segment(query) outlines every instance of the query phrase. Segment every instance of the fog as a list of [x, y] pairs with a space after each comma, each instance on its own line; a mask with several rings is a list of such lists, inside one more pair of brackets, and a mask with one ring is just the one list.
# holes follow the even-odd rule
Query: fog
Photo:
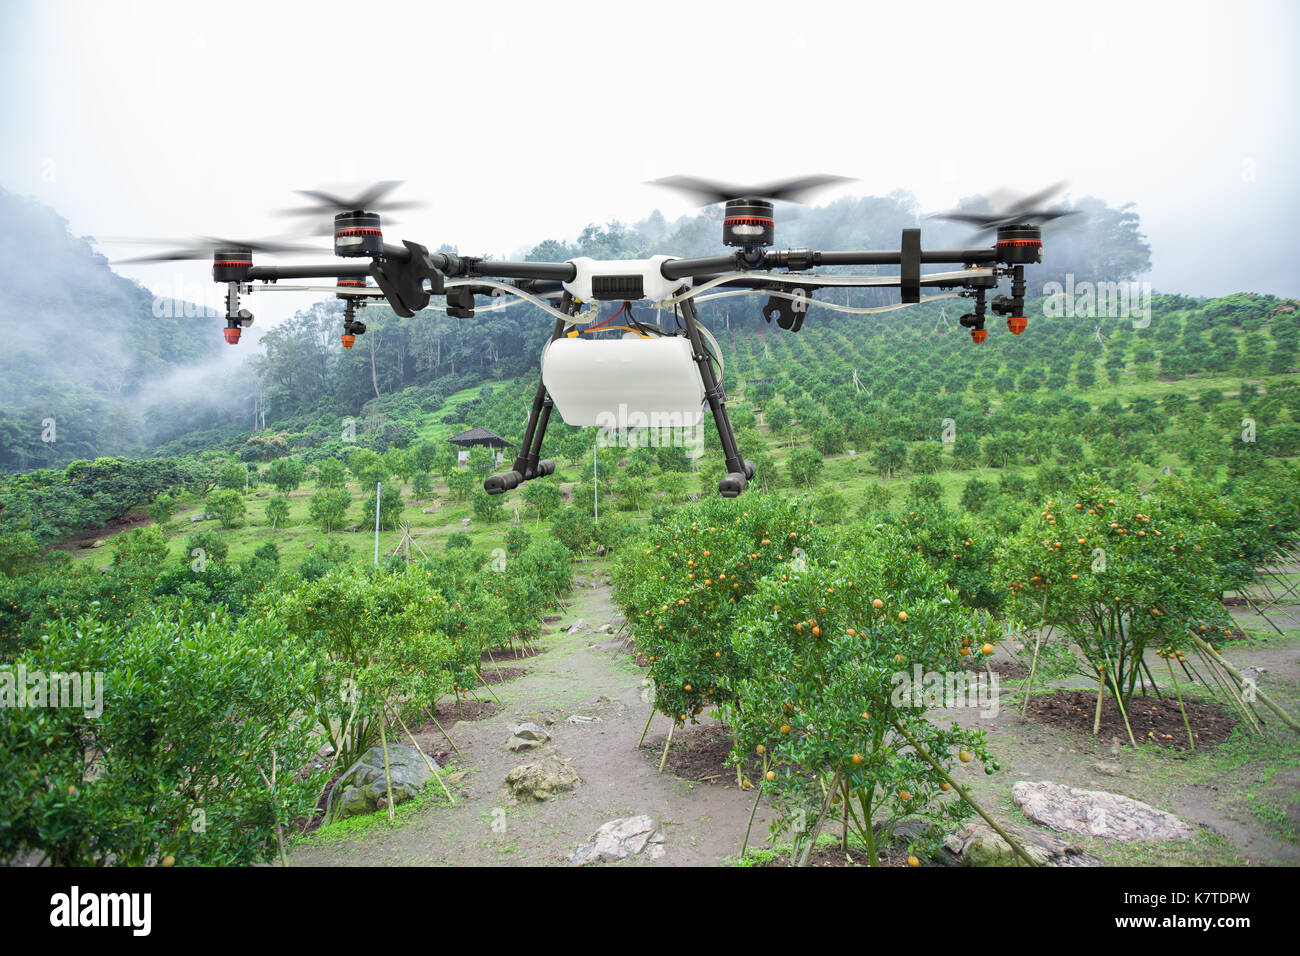
[[[1006, 185], [1030, 191], [1065, 178], [1073, 195], [1135, 203], [1153, 250], [1150, 281], [1159, 290], [1206, 296], [1247, 290], [1300, 295], [1296, 151], [1300, 5], [1293, 3], [1090, 3], [974, 9], [965, 4], [917, 4], [901, 9], [849, 4], [511, 3], [491, 7], [352, 3], [6, 3], [0, 10], [0, 95], [7, 128], [0, 154], [0, 185], [54, 206], [79, 235], [107, 236], [277, 235], [296, 226], [273, 212], [293, 203], [292, 190], [386, 178], [406, 179], [402, 197], [429, 201], [386, 233], [472, 254], [507, 255], [547, 238], [571, 238], [590, 222], [639, 220], [658, 207], [670, 220], [693, 209], [644, 182], [677, 172], [754, 182], [809, 172], [831, 172], [859, 180], [824, 197], [909, 190], [927, 212]], [[221, 306], [203, 264], [116, 267], [151, 288], [168, 281], [205, 289], [205, 304]], [[311, 298], [288, 293], [251, 302], [262, 326], [302, 308]]]

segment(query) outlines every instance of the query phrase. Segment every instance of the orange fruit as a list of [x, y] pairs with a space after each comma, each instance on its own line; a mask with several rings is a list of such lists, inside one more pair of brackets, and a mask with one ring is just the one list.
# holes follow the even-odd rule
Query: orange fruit
[[856, 765], [860, 765], [863, 761], [863, 756], [859, 753], [854, 753], [852, 756], [852, 762]]
[[790, 726], [788, 724], [780, 726], [780, 733], [785, 734], [790, 734], [791, 730]]
[[994, 646], [989, 643], [984, 643], [981, 648], [982, 653], [986, 655], [992, 655], [994, 652]]
[[774, 771], [769, 770], [765, 775], [765, 779], [770, 782], [775, 780], [776, 775]]
[[898, 618], [900, 622], [907, 622], [907, 615], [905, 611], [899, 611]]
[[964, 763], [969, 763], [972, 759], [972, 755], [966, 750], [963, 749], [959, 751], [959, 760]]
[[879, 609], [883, 607], [883, 601], [878, 598], [872, 601], [872, 605], [875, 609]]
[[919, 866], [919, 861], [917, 857], [913, 855], [909, 855], [907, 859], [908, 866], [914, 867]]

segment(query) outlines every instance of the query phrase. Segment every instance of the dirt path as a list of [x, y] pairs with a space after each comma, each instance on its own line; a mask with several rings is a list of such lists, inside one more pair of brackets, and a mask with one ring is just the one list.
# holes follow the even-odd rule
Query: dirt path
[[[291, 857], [292, 865], [568, 865], [568, 855], [610, 819], [644, 813], [662, 822], [666, 853], [660, 860], [636, 859], [643, 865], [711, 865], [739, 852], [753, 799], [733, 782], [695, 783], [658, 771], [655, 755], [636, 748], [650, 708], [643, 672], [621, 648], [622, 640], [597, 630], [616, 615], [600, 564], [580, 567], [562, 619], [540, 643], [544, 653], [509, 665], [526, 667], [526, 675], [493, 688], [505, 706], [490, 718], [457, 723], [449, 732], [463, 752], [452, 768], [466, 773], [453, 787], [458, 804], [424, 807], [395, 827], [371, 826], [351, 839], [333, 838], [300, 846]], [[569, 761], [584, 780], [575, 790], [542, 803], [508, 807], [502, 797], [503, 780], [510, 768], [553, 752]], [[552, 740], [540, 748], [519, 755], [505, 750], [509, 723], [549, 720]], [[662, 742], [669, 721], [656, 714], [646, 743]], [[767, 837], [767, 816], [761, 807], [754, 824], [754, 843]], [[442, 749], [446, 743], [434, 733], [419, 740], [429, 750]], [[566, 722], [571, 715], [600, 717], [599, 722]], [[571, 636], [566, 630], [580, 619], [585, 625]], [[591, 587], [589, 573], [601, 583]]]
[[[305, 843], [292, 854], [293, 865], [567, 865], [569, 855], [605, 821], [643, 813], [661, 821], [666, 837], [663, 859], [628, 861], [637, 865], [713, 865], [739, 853], [753, 798], [726, 772], [710, 783], [696, 783], [658, 770], [658, 752], [668, 728], [668, 719], [656, 714], [642, 749], [636, 747], [651, 706], [644, 671], [634, 665], [621, 639], [602, 627], [616, 617], [602, 563], [580, 566], [566, 609], [540, 642], [541, 655], [501, 665], [526, 669], [525, 675], [493, 687], [503, 706], [488, 719], [458, 722], [450, 731], [464, 753], [454, 760], [456, 806], [426, 805], [391, 829], [376, 814], [364, 831]], [[1027, 825], [1010, 800], [1010, 787], [1016, 780], [1046, 780], [1129, 795], [1177, 814], [1217, 840], [1186, 852], [1166, 845], [1143, 847], [1125, 857], [1102, 845], [1090, 848], [1114, 864], [1237, 863], [1300, 865], [1300, 844], [1267, 825], [1250, 806], [1264, 795], [1295, 821], [1300, 769], [1283, 755], [1199, 753], [1193, 760], [1145, 746], [1136, 755], [1111, 740], [1075, 734], [1018, 716], [1018, 682], [1006, 681], [999, 714], [992, 720], [971, 709], [949, 710], [941, 718], [985, 729], [1002, 769], [987, 777], [974, 764], [956, 769], [960, 779], [997, 818], [1019, 825]], [[1273, 617], [1288, 635], [1233, 648], [1226, 656], [1239, 666], [1260, 667], [1283, 699], [1293, 700], [1300, 677], [1300, 613]], [[584, 780], [577, 789], [542, 803], [508, 807], [501, 792], [505, 776], [511, 768], [552, 753], [567, 759]], [[509, 725], [527, 720], [545, 724], [554, 738], [542, 747], [519, 755], [505, 750]], [[750, 847], [765, 843], [770, 812], [762, 805], [755, 819]], [[428, 752], [444, 750], [446, 744], [431, 726], [416, 736]], [[1265, 631], [1249, 610], [1233, 609], [1237, 622], [1262, 635]], [[683, 757], [693, 735], [676, 735], [673, 752]], [[1280, 758], [1277, 776], [1261, 787], [1263, 770]], [[567, 722], [572, 715], [601, 718], [598, 722]]]

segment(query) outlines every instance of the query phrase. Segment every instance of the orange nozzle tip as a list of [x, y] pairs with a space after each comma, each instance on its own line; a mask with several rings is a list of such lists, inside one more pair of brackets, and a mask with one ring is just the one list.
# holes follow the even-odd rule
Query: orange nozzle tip
[[233, 328], [227, 326], [223, 331], [226, 342], [231, 345], [236, 345], [240, 341], [241, 329], [237, 327]]
[[988, 333], [986, 329], [971, 329], [971, 336], [974, 343], [983, 343], [987, 337]]
[[341, 337], [341, 341], [343, 348], [350, 349], [353, 347], [355, 340], [355, 336], [351, 334], [343, 334]]
[[1018, 335], [1024, 332], [1027, 326], [1027, 317], [1021, 316], [1009, 316], [1007, 319], [1008, 328], [1012, 334]]

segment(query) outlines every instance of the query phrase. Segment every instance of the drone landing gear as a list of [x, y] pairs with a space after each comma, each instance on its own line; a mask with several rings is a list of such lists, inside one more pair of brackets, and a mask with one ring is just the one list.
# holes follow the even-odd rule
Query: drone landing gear
[[[553, 402], [543, 382], [539, 381], [535, 394], [520, 452], [514, 461], [511, 471], [492, 475], [484, 480], [484, 489], [490, 494], [501, 494], [535, 478], [551, 475], [555, 469], [555, 461], [547, 459], [540, 461], [540, 450], [553, 406]], [[561, 319], [557, 319], [551, 342], [561, 337], [566, 323]], [[572, 298], [566, 291], [560, 310], [570, 314], [572, 310]]]
[[719, 482], [718, 490], [723, 497], [733, 498], [739, 496], [755, 475], [756, 467], [753, 461], [742, 459], [731, 423], [725, 407], [726, 399], [725, 393], [714, 372], [709, 354], [705, 348], [698, 324], [698, 316], [693, 301], [688, 299], [681, 304], [687, 334], [692, 346], [694, 359], [698, 366], [705, 389], [705, 396], [717, 427], [728, 472]]

